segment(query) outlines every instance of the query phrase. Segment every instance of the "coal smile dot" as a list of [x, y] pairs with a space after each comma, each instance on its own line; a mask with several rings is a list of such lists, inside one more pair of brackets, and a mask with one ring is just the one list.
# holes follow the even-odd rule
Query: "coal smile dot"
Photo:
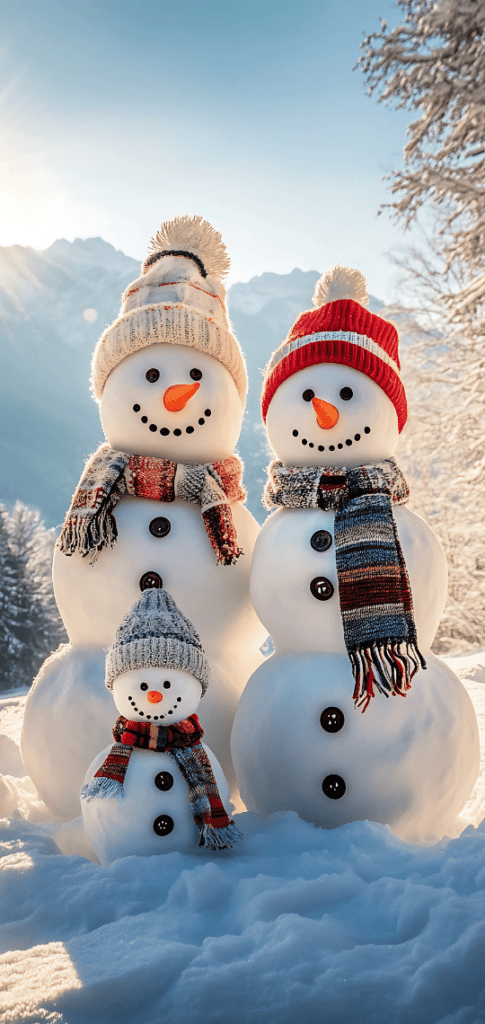
[[[182, 701], [182, 697], [178, 696], [180, 697], [177, 697], [177, 702], [174, 704], [172, 709], [168, 710], [167, 714], [172, 716], [173, 712], [177, 710], [177, 704], [178, 703]], [[165, 715], [160, 715], [161, 719], [165, 718]]]
[[[171, 433], [170, 429], [166, 427], [162, 427], [159, 431], [161, 435], [166, 437]], [[155, 432], [159, 429], [157, 425], [153, 423], [149, 423], [149, 429], [151, 432]], [[190, 434], [194, 433], [195, 427], [190, 425], [185, 428], [185, 433]], [[178, 437], [182, 435], [182, 429], [176, 427], [173, 431], [174, 436]], [[135, 413], [139, 413], [141, 408], [139, 404], [135, 403], [133, 406], [133, 410]], [[201, 426], [205, 424], [206, 420], [203, 416], [198, 419], [198, 424]], [[204, 416], [208, 419], [211, 415], [211, 409], [205, 409]], [[141, 415], [141, 422], [145, 424], [148, 423], [148, 417], [145, 415]]]
[[[345, 445], [349, 447], [355, 442], [361, 441], [361, 433], [356, 433], [353, 439], [349, 438], [345, 440]], [[304, 446], [308, 445], [311, 448], [315, 447], [314, 442], [309, 442], [307, 438], [302, 438], [300, 443]], [[299, 432], [296, 428], [292, 430], [292, 437], [299, 437]], [[371, 428], [367, 426], [364, 429], [364, 433], [368, 435], [371, 431]], [[325, 451], [325, 446], [321, 445], [318, 445], [318, 451], [321, 452]], [[335, 451], [335, 445], [329, 445], [329, 451]], [[338, 443], [338, 449], [343, 449], [343, 443]], [[205, 421], [199, 420], [199, 424]], [[207, 416], [207, 409], [206, 414]]]

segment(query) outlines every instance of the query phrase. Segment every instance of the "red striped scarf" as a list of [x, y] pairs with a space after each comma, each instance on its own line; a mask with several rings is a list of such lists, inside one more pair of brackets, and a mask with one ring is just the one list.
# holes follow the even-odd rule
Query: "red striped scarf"
[[84, 556], [91, 554], [93, 564], [103, 547], [115, 545], [117, 538], [116, 521], [112, 513], [123, 495], [127, 494], [162, 502], [172, 502], [177, 498], [200, 505], [206, 531], [219, 563], [230, 566], [241, 555], [231, 510], [231, 503], [245, 500], [246, 492], [242, 483], [243, 465], [236, 455], [214, 463], [186, 465], [148, 456], [132, 456], [112, 449], [106, 444], [100, 447], [90, 459], [82, 475], [66, 516], [58, 544], [60, 550], [68, 556], [78, 551]]
[[242, 833], [228, 816], [222, 803], [210, 762], [201, 743], [203, 732], [198, 717], [195, 713], [180, 723], [170, 726], [159, 726], [146, 722], [128, 720], [122, 716], [117, 719], [113, 731], [115, 742], [107, 757], [90, 782], [83, 787], [82, 798], [88, 801], [100, 797], [123, 797], [123, 786], [133, 748], [137, 748], [169, 753], [187, 782], [192, 813], [200, 836], [199, 845], [214, 850], [229, 848], [242, 837]]

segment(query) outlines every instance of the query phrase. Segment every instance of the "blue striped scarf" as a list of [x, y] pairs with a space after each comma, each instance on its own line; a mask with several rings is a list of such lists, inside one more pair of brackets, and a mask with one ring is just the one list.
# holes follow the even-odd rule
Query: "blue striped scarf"
[[405, 696], [419, 667], [427, 668], [418, 647], [410, 584], [392, 510], [393, 504], [406, 503], [409, 493], [406, 482], [394, 459], [390, 458], [376, 464], [347, 469], [338, 467], [285, 467], [276, 460], [268, 468], [268, 480], [262, 497], [265, 508], [319, 508], [335, 512], [334, 533], [340, 604], [345, 642], [355, 680], [354, 699], [356, 706], [366, 710], [376, 690], [385, 695]]

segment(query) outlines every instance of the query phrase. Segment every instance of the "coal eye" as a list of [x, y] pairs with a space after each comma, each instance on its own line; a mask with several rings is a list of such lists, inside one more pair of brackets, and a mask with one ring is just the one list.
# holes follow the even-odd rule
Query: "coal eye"
[[350, 400], [353, 396], [353, 390], [349, 387], [343, 387], [340, 391], [340, 398], [345, 401], [346, 401]]
[[148, 690], [148, 684], [144, 682], [140, 684], [140, 690], [144, 691]]
[[150, 383], [154, 383], [158, 380], [160, 376], [160, 372], [155, 368], [150, 368], [146, 373], [146, 378]]
[[201, 379], [202, 377], [202, 371], [201, 371], [197, 368], [192, 368], [190, 372], [190, 376], [193, 380], [197, 381]]
[[163, 688], [167, 689], [171, 688], [171, 684], [170, 681], [166, 680], [163, 684]]
[[307, 389], [303, 392], [302, 396], [305, 401], [310, 402], [315, 396], [315, 392], [311, 389]]

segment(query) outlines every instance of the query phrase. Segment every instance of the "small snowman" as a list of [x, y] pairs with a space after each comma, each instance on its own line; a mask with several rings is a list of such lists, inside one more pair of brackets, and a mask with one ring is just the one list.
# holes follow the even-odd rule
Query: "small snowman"
[[165, 853], [175, 850], [189, 852], [199, 845], [214, 851], [232, 847], [242, 835], [224, 810], [229, 804], [229, 789], [223, 772], [214, 754], [201, 742], [203, 733], [196, 711], [209, 683], [209, 666], [197, 632], [165, 590], [146, 590], [124, 618], [106, 658], [106, 687], [112, 693], [119, 716], [113, 729], [114, 745], [103, 750], [89, 767], [81, 795], [85, 831], [94, 851], [103, 865], [125, 856]]
[[262, 813], [291, 808], [308, 820], [329, 827], [365, 817], [390, 824], [401, 837], [412, 840], [433, 839], [457, 829], [456, 818], [469, 796], [480, 768], [478, 731], [473, 705], [457, 676], [429, 650], [446, 600], [446, 562], [436, 537], [424, 521], [405, 506], [410, 492], [393, 456], [407, 417], [406, 395], [400, 374], [397, 331], [392, 323], [368, 311], [365, 278], [357, 271], [337, 266], [317, 282], [313, 309], [302, 313], [264, 371], [262, 414], [276, 458], [269, 467], [263, 502], [273, 512], [263, 526], [254, 550], [250, 588], [255, 609], [272, 637], [276, 652], [250, 678], [239, 702], [232, 734], [232, 753], [242, 797], [249, 809]]
[[[249, 593], [250, 562], [259, 527], [244, 504], [243, 465], [234, 451], [241, 428], [248, 383], [243, 355], [230, 325], [224, 282], [230, 261], [220, 235], [203, 218], [184, 216], [161, 225], [138, 277], [124, 292], [119, 317], [103, 332], [92, 358], [92, 386], [106, 440], [87, 462], [69, 510], [54, 554], [53, 577], [56, 600], [70, 640], [41, 669], [27, 700], [21, 741], [25, 765], [43, 800], [58, 816], [70, 819], [79, 815], [79, 791], [89, 763], [111, 734], [111, 705], [104, 687], [104, 651], [112, 644], [118, 624], [143, 590], [163, 587], [185, 611], [199, 633], [211, 665], [211, 688], [204, 702], [203, 725], [236, 797], [237, 786], [230, 757], [230, 734], [238, 698], [249, 675], [262, 660], [259, 649], [267, 636], [253, 609]], [[83, 739], [75, 740], [79, 716], [90, 723]], [[69, 765], [69, 771], [59, 772], [59, 764]]]

